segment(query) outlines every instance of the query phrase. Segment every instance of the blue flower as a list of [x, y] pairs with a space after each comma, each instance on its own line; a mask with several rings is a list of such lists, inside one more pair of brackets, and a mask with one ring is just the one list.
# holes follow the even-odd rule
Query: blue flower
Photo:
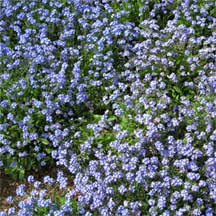
[[24, 196], [26, 194], [25, 189], [26, 186], [23, 184], [19, 186], [18, 186], [16, 190], [16, 195], [19, 196]]

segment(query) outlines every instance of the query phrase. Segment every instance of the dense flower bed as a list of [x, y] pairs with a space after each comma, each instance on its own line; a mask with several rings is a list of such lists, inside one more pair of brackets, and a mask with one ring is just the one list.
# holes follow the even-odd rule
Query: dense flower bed
[[[11, 215], [25, 216], [32, 215], [49, 215], [60, 216], [64, 215], [107, 216], [117, 215], [128, 216], [158, 215], [167, 216], [193, 215], [197, 216], [202, 215], [212, 216], [216, 214], [216, 30], [216, 4], [214, 0], [96, 0], [1, 0], [0, 5], [0, 171], [22, 181], [26, 179], [31, 190], [27, 190], [27, 183], [20, 185], [16, 191], [16, 196], [7, 196], [8, 208], [0, 212], [0, 216]], [[40, 182], [33, 175], [50, 167], [59, 167], [56, 177], [45, 176]]]

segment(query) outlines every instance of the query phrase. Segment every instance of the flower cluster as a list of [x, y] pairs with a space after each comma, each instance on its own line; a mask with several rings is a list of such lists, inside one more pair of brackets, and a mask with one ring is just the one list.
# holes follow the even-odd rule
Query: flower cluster
[[[33, 189], [28, 191], [23, 183], [16, 189], [16, 198], [9, 196], [6, 200], [11, 207], [0, 212], [0, 216], [9, 215], [83, 215], [87, 216], [100, 215], [105, 216], [120, 215], [125, 216], [136, 215], [167, 216], [175, 215], [214, 216], [216, 211], [216, 156], [215, 152], [216, 134], [216, 14], [215, 1], [191, 0], [176, 1], [170, 0], [159, 1], [143, 0], [111, 1], [53, 0], [31, 1], [28, 5], [26, 0], [17, 1], [2, 0], [0, 8], [0, 169], [4, 172], [27, 179]], [[59, 168], [56, 179], [46, 175], [42, 181], [36, 181], [32, 175], [27, 177], [26, 173], [46, 169], [51, 165]], [[50, 191], [54, 186], [60, 195], [57, 200]]]

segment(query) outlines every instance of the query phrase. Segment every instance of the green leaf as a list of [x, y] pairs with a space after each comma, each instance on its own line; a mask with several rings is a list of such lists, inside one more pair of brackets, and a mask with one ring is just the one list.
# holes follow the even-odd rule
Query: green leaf
[[185, 137], [182, 141], [184, 143], [182, 144], [187, 144], [187, 141]]
[[112, 116], [108, 118], [109, 121], [113, 121], [117, 119], [117, 117], [116, 116]]
[[49, 155], [52, 151], [52, 149], [50, 148], [46, 148], [45, 150]]
[[95, 114], [93, 116], [96, 121], [97, 119], [97, 121], [101, 119], [101, 115]]
[[42, 144], [47, 145], [49, 144], [49, 141], [47, 139], [43, 138], [39, 138], [39, 140]]
[[179, 87], [175, 86], [173, 87], [175, 91], [181, 95], [182, 95], [182, 91]]
[[23, 180], [25, 176], [25, 170], [23, 169], [19, 169], [19, 173], [18, 176], [19, 180]]

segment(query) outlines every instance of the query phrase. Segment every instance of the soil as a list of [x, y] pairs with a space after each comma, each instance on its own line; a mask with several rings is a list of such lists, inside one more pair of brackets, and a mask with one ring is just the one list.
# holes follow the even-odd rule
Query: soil
[[[23, 181], [14, 180], [11, 176], [6, 174], [1, 170], [0, 171], [0, 211], [3, 210], [7, 209], [9, 205], [8, 204], [5, 199], [9, 196], [16, 196], [16, 188], [21, 184], [26, 183], [26, 179], [22, 180]], [[52, 177], [56, 177], [57, 168], [56, 170], [55, 166], [54, 168], [49, 168], [45, 170], [40, 170], [42, 171], [37, 173], [31, 174], [29, 172], [29, 175], [33, 175], [37, 181], [42, 181], [44, 176], [48, 175]]]
[[6, 174], [2, 171], [0, 169], [0, 210], [5, 210], [3, 209], [7, 208], [7, 202], [5, 200], [6, 197], [10, 195], [15, 195], [15, 192], [16, 188], [19, 184], [19, 182], [15, 182], [10, 176]]

